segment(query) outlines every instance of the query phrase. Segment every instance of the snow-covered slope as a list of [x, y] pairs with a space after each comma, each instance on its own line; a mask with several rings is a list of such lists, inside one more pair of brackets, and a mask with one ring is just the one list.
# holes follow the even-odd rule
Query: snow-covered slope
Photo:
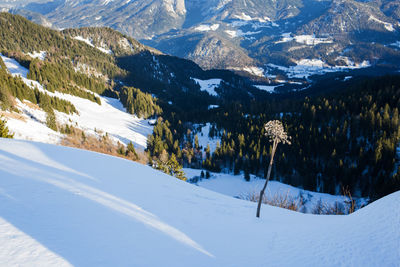
[[200, 90], [205, 91], [210, 95], [213, 96], [218, 96], [218, 93], [214, 90], [218, 87], [219, 87], [222, 80], [220, 79], [216, 79], [202, 80], [194, 78], [191, 78], [200, 86]]
[[46, 144], [4, 139], [0, 139], [0, 262], [6, 266], [56, 265], [95, 266], [347, 266], [396, 266], [400, 261], [400, 191], [392, 194], [348, 216], [320, 216], [298, 213], [270, 206], [263, 206], [260, 220], [255, 217], [256, 204], [221, 195], [187, 183], [131, 161], [92, 152]]
[[205, 124], [195, 124], [194, 127], [198, 132], [194, 133], [198, 135], [199, 146], [202, 147], [203, 153], [203, 157], [205, 157], [205, 150], [209, 144], [210, 147], [210, 151], [211, 153], [215, 152], [215, 151], [217, 147], [217, 143], [221, 141], [219, 137], [213, 137], [213, 138], [209, 136], [210, 132], [212, 126], [210, 122]]
[[[131, 141], [138, 147], [142, 149], [146, 147], [147, 136], [152, 133], [153, 127], [149, 125], [148, 120], [140, 119], [133, 115], [127, 113], [125, 109], [119, 100], [96, 95], [101, 101], [101, 105], [86, 99], [58, 92], [53, 93], [45, 90], [38, 82], [27, 79], [27, 75], [29, 70], [20, 65], [16, 60], [0, 55], [10, 73], [15, 76], [20, 76], [27, 85], [35, 89], [35, 87], [51, 96], [70, 101], [76, 108], [79, 114], [68, 115], [60, 112], [55, 111], [58, 123], [62, 125], [68, 124], [85, 131], [86, 133], [96, 135], [108, 134], [116, 141], [127, 144]], [[31, 105], [19, 102], [18, 107], [21, 112], [18, 116], [6, 114], [10, 131], [14, 133], [16, 138], [51, 143], [59, 143], [63, 135], [52, 130], [46, 126], [46, 113], [38, 108]]]
[[[265, 179], [262, 179], [254, 175], [250, 175], [250, 181], [246, 181], [243, 174], [239, 175], [235, 175], [226, 173], [210, 173], [210, 178], [199, 178], [201, 175], [201, 170], [197, 169], [184, 168], [185, 173], [190, 182], [192, 182], [201, 187], [229, 196], [242, 199], [250, 199], [259, 194], [265, 183]], [[297, 204], [297, 210], [306, 213], [313, 213], [316, 208], [320, 205], [326, 208], [335, 207], [335, 204], [343, 206], [343, 212], [347, 212], [348, 208], [349, 198], [345, 196], [337, 195], [333, 195], [325, 193], [320, 193], [306, 190], [276, 181], [269, 181], [265, 194], [266, 198], [271, 201], [275, 199], [286, 199]], [[356, 208], [366, 205], [368, 203], [367, 199], [361, 198], [354, 198]]]

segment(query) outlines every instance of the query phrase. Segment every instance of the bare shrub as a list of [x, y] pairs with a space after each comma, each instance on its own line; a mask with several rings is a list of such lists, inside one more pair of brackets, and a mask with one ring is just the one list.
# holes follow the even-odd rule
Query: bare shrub
[[99, 137], [94, 135], [87, 135], [80, 129], [70, 126], [64, 125], [66, 126], [60, 127], [65, 134], [65, 136], [61, 142], [61, 145], [83, 149], [97, 152], [101, 153], [115, 156], [136, 161], [142, 164], [148, 164], [148, 158], [145, 152], [140, 151], [136, 152], [137, 156], [132, 153], [121, 153], [121, 144], [117, 144], [111, 140], [107, 133]]
[[342, 192], [341, 194], [343, 198], [343, 203], [336, 202], [333, 204], [323, 203], [320, 199], [317, 204], [313, 209], [312, 212], [313, 214], [332, 215], [345, 215], [353, 213], [353, 212], [362, 207], [357, 207], [356, 201], [354, 200], [348, 187], [342, 187]]
[[356, 209], [356, 202], [352, 197], [349, 187], [348, 186], [346, 187], [342, 187], [342, 195], [346, 198], [345, 203], [347, 204], [348, 208], [348, 214], [349, 214], [353, 213]]
[[[270, 205], [304, 213], [309, 213], [321, 215], [347, 215], [362, 207], [357, 206], [357, 203], [352, 197], [349, 190], [345, 188], [342, 188], [342, 192], [343, 202], [337, 201], [332, 204], [325, 202], [320, 199], [318, 201], [309, 211], [306, 206], [308, 200], [303, 197], [303, 193], [301, 191], [298, 197], [294, 197], [289, 195], [289, 191], [285, 192], [287, 194], [277, 193], [271, 196], [264, 196], [261, 203]], [[260, 198], [260, 194], [254, 191], [249, 193], [238, 196], [238, 198], [254, 202], [259, 202]]]
[[320, 200], [316, 203], [318, 204], [313, 208], [311, 212], [312, 214], [327, 215], [344, 215], [345, 213], [345, 209], [342, 203], [336, 202], [335, 203], [331, 205]]
[[[289, 195], [289, 191], [287, 191], [287, 193], [283, 195], [284, 194], [280, 194], [276, 193], [272, 196], [268, 197], [268, 196], [263, 197], [262, 199], [262, 203], [270, 205], [295, 211], [300, 211], [303, 206], [302, 199], [303, 198], [293, 198], [293, 197]], [[256, 192], [251, 192], [251, 193], [244, 195], [239, 196], [240, 199], [248, 200], [254, 202], [259, 202], [260, 198], [260, 194]]]

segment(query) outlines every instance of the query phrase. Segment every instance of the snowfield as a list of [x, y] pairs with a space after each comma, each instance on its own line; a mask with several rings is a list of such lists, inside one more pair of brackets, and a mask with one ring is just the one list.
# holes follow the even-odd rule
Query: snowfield
[[194, 28], [195, 31], [205, 32], [210, 31], [216, 31], [219, 27], [221, 25], [217, 24], [214, 24], [210, 25], [200, 25]]
[[92, 40], [85, 38], [81, 36], [77, 36], [73, 37], [73, 39], [84, 42], [90, 46], [93, 47], [97, 48], [99, 50], [104, 53], [112, 55], [114, 53], [109, 49], [107, 49], [103, 47], [98, 47], [93, 45]]
[[202, 80], [195, 78], [190, 78], [193, 80], [200, 86], [200, 90], [202, 91], [206, 91], [209, 95], [214, 96], [218, 96], [218, 94], [215, 90], [216, 88], [220, 86], [220, 84], [222, 81], [222, 79], [216, 79]]
[[21, 113], [19, 117], [14, 117], [12, 112], [6, 112], [0, 111], [0, 114], [5, 116], [7, 121], [7, 125], [10, 131], [14, 133], [14, 138], [19, 139], [29, 140], [42, 142], [56, 144], [60, 143], [64, 136], [64, 135], [51, 129], [46, 126], [46, 113], [42, 110], [29, 105], [29, 101], [22, 102], [16, 99], [17, 107]]
[[316, 35], [296, 35], [292, 36], [292, 33], [284, 33], [281, 35], [282, 39], [280, 40], [275, 42], [275, 44], [281, 43], [285, 43], [290, 42], [294, 40], [298, 43], [304, 44], [309, 46], [313, 46], [324, 43], [333, 43], [332, 39], [328, 38], [318, 38], [314, 36]]
[[260, 219], [255, 218], [256, 203], [228, 197], [179, 180], [143, 165], [127, 160], [92, 152], [40, 143], [7, 139], [0, 139], [0, 263], [5, 266], [231, 266], [397, 266], [400, 261], [400, 191], [389, 195], [348, 216], [322, 216], [299, 213], [263, 204]]
[[392, 32], [396, 30], [395, 29], [393, 25], [393, 24], [386, 22], [382, 21], [371, 15], [368, 20], [371, 21], [377, 22], [378, 23], [383, 24], [384, 28], [388, 31]]
[[240, 71], [244, 71], [253, 75], [261, 77], [264, 77], [264, 69], [259, 67], [249, 66], [245, 67], [240, 67], [242, 68], [234, 67], [229, 68], [232, 70]]
[[243, 36], [254, 35], [259, 33], [262, 31], [253, 32], [249, 32], [251, 31], [244, 32], [241, 30], [225, 30], [225, 34], [226, 32], [227, 34], [230, 38], [242, 37]]
[[203, 158], [205, 158], [206, 157], [205, 150], [209, 144], [210, 148], [210, 154], [214, 153], [217, 147], [217, 143], [221, 141], [219, 137], [214, 137], [212, 138], [209, 136], [211, 128], [211, 123], [207, 123], [205, 124], [195, 124], [192, 126], [196, 129], [197, 129], [201, 127], [201, 129], [198, 133], [196, 130], [196, 133], [198, 137], [199, 146], [202, 147], [203, 154]]
[[270, 86], [264, 85], [253, 85], [257, 88], [261, 90], [262, 90], [266, 91], [270, 93], [274, 93], [275, 92], [275, 88], [282, 86], [284, 85], [282, 84], [278, 84], [280, 85], [274, 85]]
[[42, 51], [38, 52], [34, 51], [33, 53], [27, 53], [27, 55], [33, 58], [37, 58], [41, 60], [44, 60], [46, 58], [47, 54], [47, 52], [46, 51]]
[[[195, 184], [201, 187], [229, 196], [242, 199], [248, 199], [256, 194], [259, 194], [265, 183], [265, 179], [261, 179], [254, 175], [250, 175], [251, 177], [250, 181], [245, 181], [244, 174], [236, 175], [225, 173], [216, 173], [210, 172], [210, 178], [208, 179], [204, 178], [198, 180], [202, 171], [198, 169], [183, 168], [188, 179], [197, 180]], [[288, 198], [288, 200], [292, 200], [299, 205], [299, 211], [306, 213], [312, 213], [319, 203], [327, 207], [332, 207], [337, 203], [342, 206], [346, 212], [348, 207], [345, 202], [350, 200], [346, 197], [338, 195], [333, 195], [305, 190], [277, 181], [270, 180], [265, 193], [265, 197], [270, 200], [277, 198]], [[366, 205], [367, 200], [363, 198], [355, 198], [356, 206], [359, 207]]]
[[[68, 124], [85, 131], [85, 133], [100, 136], [107, 133], [113, 141], [128, 144], [131, 140], [137, 148], [144, 149], [147, 145], [147, 136], [153, 132], [153, 126], [149, 125], [148, 120], [140, 119], [133, 115], [128, 113], [118, 99], [109, 98], [100, 96], [94, 93], [101, 101], [101, 105], [86, 99], [58, 92], [53, 93], [46, 90], [37, 82], [26, 78], [29, 70], [21, 66], [16, 60], [0, 55], [9, 71], [14, 76], [20, 76], [25, 83], [32, 88], [37, 88], [51, 96], [70, 101], [75, 107], [79, 113], [70, 115], [56, 111], [57, 122], [62, 125]], [[52, 130], [46, 126], [46, 113], [40, 109], [34, 107], [25, 101], [24, 103], [18, 102], [17, 108], [21, 111], [20, 115], [18, 119], [10, 113], [3, 113], [7, 118], [9, 130], [15, 134], [15, 138], [58, 144], [63, 137], [63, 135]]]
[[[273, 70], [276, 69], [285, 72], [289, 78], [307, 78], [312, 75], [321, 75], [326, 73], [342, 71], [347, 71], [357, 69], [366, 68], [371, 66], [370, 62], [365, 60], [360, 63], [355, 63], [348, 59], [344, 61], [350, 65], [345, 65], [331, 66], [324, 62], [320, 59], [302, 59], [294, 62], [297, 65], [287, 67], [274, 64], [270, 63], [266, 65], [266, 67]], [[346, 57], [338, 58], [336, 60], [342, 60]], [[266, 76], [269, 77], [268, 73]]]

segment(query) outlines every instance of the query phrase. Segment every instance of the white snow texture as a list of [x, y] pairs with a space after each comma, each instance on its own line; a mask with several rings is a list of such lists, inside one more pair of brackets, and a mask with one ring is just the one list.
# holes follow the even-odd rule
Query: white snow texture
[[159, 172], [149, 167], [127, 160], [92, 152], [40, 143], [7, 139], [0, 139], [0, 261], [3, 266], [215, 266], [397, 266], [400, 261], [400, 192], [394, 193], [367, 206], [348, 216], [326, 216], [303, 214], [263, 204], [260, 218], [255, 218], [256, 204], [226, 196], [195, 186]]

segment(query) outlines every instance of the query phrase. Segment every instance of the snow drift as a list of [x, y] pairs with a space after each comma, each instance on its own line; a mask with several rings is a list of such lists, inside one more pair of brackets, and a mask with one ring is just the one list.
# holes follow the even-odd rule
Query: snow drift
[[390, 195], [348, 216], [323, 216], [304, 214], [264, 205], [260, 220], [255, 217], [256, 204], [226, 196], [189, 184], [134, 162], [93, 152], [34, 142], [0, 139], [0, 262], [5, 265], [68, 266], [294, 266], [396, 266], [400, 261], [400, 191]]

